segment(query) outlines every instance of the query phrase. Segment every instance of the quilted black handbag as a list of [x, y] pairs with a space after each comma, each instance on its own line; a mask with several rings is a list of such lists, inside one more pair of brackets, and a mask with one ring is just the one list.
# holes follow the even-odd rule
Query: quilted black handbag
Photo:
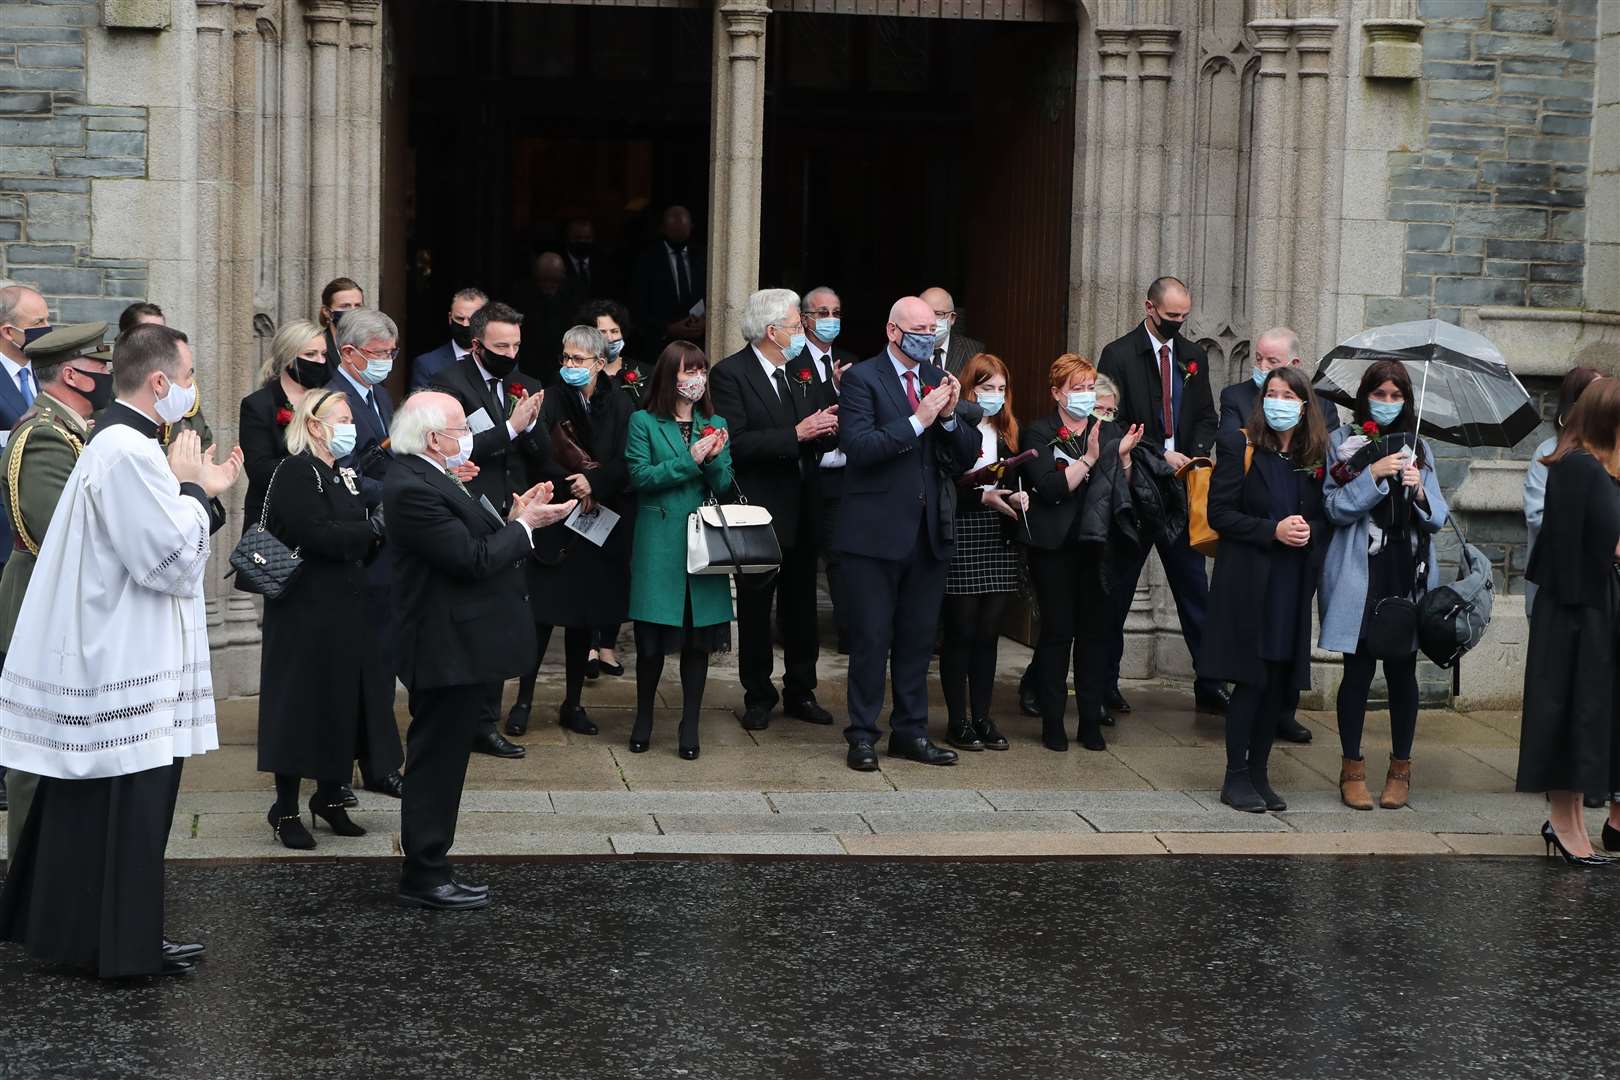
[[244, 591], [261, 594], [268, 599], [275, 599], [283, 595], [303, 566], [299, 550], [289, 548], [268, 530], [267, 523], [271, 496], [276, 478], [287, 459], [277, 465], [268, 485], [259, 521], [247, 527], [229, 558], [231, 569], [226, 576], [235, 576], [235, 586]]

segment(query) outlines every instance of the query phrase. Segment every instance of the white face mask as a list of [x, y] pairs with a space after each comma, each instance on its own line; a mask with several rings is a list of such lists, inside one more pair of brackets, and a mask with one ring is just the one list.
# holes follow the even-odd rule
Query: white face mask
[[951, 329], [951, 321], [947, 318], [937, 319], [935, 331], [935, 336], [936, 342], [943, 342], [948, 336]]
[[473, 437], [470, 432], [457, 438], [458, 450], [455, 454], [447, 456], [444, 463], [446, 470], [455, 469], [465, 464], [470, 460], [473, 449]]
[[182, 387], [170, 381], [168, 395], [155, 401], [155, 409], [162, 421], [167, 424], [177, 423], [187, 415], [196, 402], [197, 390], [195, 382], [189, 387]]
[[676, 391], [683, 398], [694, 403], [700, 401], [704, 394], [706, 386], [706, 376], [698, 375], [685, 380], [677, 382]]

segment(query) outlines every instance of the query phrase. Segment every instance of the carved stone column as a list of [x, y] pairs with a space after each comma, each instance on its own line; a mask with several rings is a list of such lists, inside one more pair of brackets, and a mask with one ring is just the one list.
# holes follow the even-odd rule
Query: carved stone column
[[1290, 144], [1286, 87], [1292, 22], [1280, 19], [1257, 19], [1249, 22], [1261, 60], [1255, 91], [1253, 111], [1251, 224], [1248, 250], [1249, 282], [1248, 310], [1254, 327], [1262, 329], [1281, 323], [1292, 273], [1291, 236], [1284, 219], [1292, 214], [1292, 201], [1283, 188], [1293, 182], [1286, 164]]
[[1083, 276], [1088, 286], [1087, 316], [1081, 322], [1081, 335], [1076, 345], [1083, 354], [1092, 355], [1114, 336], [1131, 310], [1126, 304], [1130, 291], [1127, 281], [1128, 267], [1122, 263], [1128, 252], [1127, 217], [1133, 205], [1125, 176], [1133, 137], [1128, 128], [1125, 107], [1132, 31], [1123, 27], [1097, 28], [1098, 84], [1093, 116], [1098, 134], [1089, 149], [1085, 212], [1088, 222]]
[[347, 9], [343, 0], [310, 0], [305, 13], [310, 54], [308, 169], [310, 200], [308, 243], [310, 280], [318, 285], [345, 271], [340, 262], [338, 235], [340, 165], [339, 142], [339, 43]]
[[1298, 58], [1298, 112], [1296, 166], [1287, 194], [1291, 197], [1294, 220], [1291, 295], [1286, 322], [1298, 332], [1307, 356], [1320, 355], [1327, 345], [1317, 340], [1322, 296], [1328, 283], [1324, 281], [1324, 248], [1328, 245], [1330, 232], [1337, 234], [1336, 222], [1324, 220], [1323, 209], [1329, 198], [1330, 174], [1327, 168], [1330, 153], [1335, 153], [1334, 124], [1329, 83], [1332, 56], [1340, 23], [1332, 19], [1301, 19], [1294, 22], [1294, 43]]
[[727, 0], [716, 7], [714, 30], [715, 69], [711, 100], [711, 152], [708, 267], [705, 300], [707, 316], [707, 351], [713, 357], [726, 355], [739, 342], [738, 319], [748, 295], [759, 287], [760, 206], [762, 179], [765, 36], [770, 7], [764, 0]]
[[377, 296], [380, 287], [378, 259], [380, 221], [381, 97], [378, 41], [380, 0], [349, 0], [348, 35], [343, 105], [348, 117], [347, 159], [340, 165], [349, 185], [344, 206], [348, 226], [339, 230], [341, 248], [349, 270], [345, 271], [363, 284], [369, 297]]
[[1166, 180], [1169, 151], [1165, 126], [1172, 72], [1171, 63], [1181, 30], [1171, 26], [1137, 27], [1134, 32], [1139, 65], [1136, 86], [1137, 144], [1134, 152], [1138, 167], [1134, 194], [1137, 201], [1135, 227], [1136, 253], [1134, 280], [1127, 283], [1133, 297], [1143, 292], [1150, 279], [1176, 271], [1162, 265], [1161, 259], [1167, 219]]

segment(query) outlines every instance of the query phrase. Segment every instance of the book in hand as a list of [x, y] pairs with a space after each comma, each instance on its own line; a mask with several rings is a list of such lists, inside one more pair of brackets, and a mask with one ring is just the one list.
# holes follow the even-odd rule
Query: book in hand
[[1025, 462], [1036, 457], [1039, 452], [1033, 448], [1010, 457], [991, 462], [963, 476], [960, 482], [963, 487], [978, 487], [988, 485], [998, 485], [1007, 473], [1016, 469]]

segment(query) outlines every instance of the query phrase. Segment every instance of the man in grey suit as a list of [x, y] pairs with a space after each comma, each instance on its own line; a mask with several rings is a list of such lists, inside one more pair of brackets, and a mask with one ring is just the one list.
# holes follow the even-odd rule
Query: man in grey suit
[[973, 355], [986, 351], [984, 343], [954, 330], [958, 316], [952, 295], [937, 285], [922, 292], [919, 297], [932, 308], [936, 319], [935, 336], [934, 363], [953, 375], [959, 375]]

